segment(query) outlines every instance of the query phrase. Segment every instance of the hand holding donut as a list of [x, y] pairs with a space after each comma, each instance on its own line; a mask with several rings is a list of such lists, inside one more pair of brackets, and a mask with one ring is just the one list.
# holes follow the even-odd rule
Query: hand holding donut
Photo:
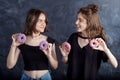
[[49, 45], [47, 41], [41, 41], [39, 47], [39, 49], [43, 50], [47, 50], [48, 49], [48, 45]]
[[98, 41], [96, 39], [92, 39], [89, 44], [91, 44], [89, 45], [93, 48], [97, 48], [99, 45]]
[[92, 39], [89, 44], [90, 44], [90, 46], [94, 49], [98, 50], [105, 51], [106, 48], [107, 50], [107, 46], [105, 42], [102, 38], [95, 38], [97, 39]]
[[17, 34], [13, 34], [12, 37], [13, 43], [12, 41], [12, 46], [18, 46], [23, 43], [25, 42], [26, 38], [26, 36], [25, 35], [20, 33], [15, 33]]
[[59, 48], [62, 54], [62, 56], [68, 56], [69, 53], [71, 49], [71, 45], [67, 42], [63, 42], [65, 43], [62, 43], [61, 47], [60, 45]]
[[63, 48], [67, 51], [65, 52], [70, 52], [71, 48], [71, 46], [68, 42], [64, 42], [62, 45], [62, 49]]
[[43, 51], [46, 56], [52, 56], [52, 48], [56, 45], [54, 44], [49, 43], [46, 41], [41, 41], [39, 45], [39, 49]]
[[24, 43], [26, 41], [26, 37], [25, 34], [19, 33], [21, 34], [18, 34], [17, 38], [17, 42], [22, 43]]

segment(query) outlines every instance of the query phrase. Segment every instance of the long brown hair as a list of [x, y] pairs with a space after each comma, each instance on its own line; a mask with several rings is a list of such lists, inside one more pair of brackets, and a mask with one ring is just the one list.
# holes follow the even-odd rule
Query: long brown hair
[[[38, 20], [40, 14], [44, 14], [46, 18], [45, 22], [47, 26], [48, 21], [48, 20], [44, 11], [36, 9], [30, 9], [28, 12], [25, 23], [25, 28], [24, 33], [27, 35], [32, 35], [32, 32], [36, 32], [36, 24]], [[47, 27], [46, 27], [44, 31], [44, 32], [47, 31]]]
[[98, 12], [98, 6], [94, 4], [89, 4], [88, 6], [80, 8], [79, 12], [78, 10], [78, 15], [80, 12], [87, 21], [87, 26], [88, 24], [86, 31], [87, 36], [91, 39], [95, 38], [95, 37], [99, 36], [105, 40], [107, 43], [107, 37], [106, 37], [104, 29], [101, 23], [100, 18]]

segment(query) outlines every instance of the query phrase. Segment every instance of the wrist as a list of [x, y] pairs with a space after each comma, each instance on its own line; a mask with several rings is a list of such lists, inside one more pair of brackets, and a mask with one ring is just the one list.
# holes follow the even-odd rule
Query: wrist
[[17, 46], [12, 44], [11, 47], [17, 47]]
[[105, 49], [104, 50], [105, 53], [109, 53], [111, 51], [107, 48]]
[[52, 55], [47, 55], [48, 58], [52, 58]]

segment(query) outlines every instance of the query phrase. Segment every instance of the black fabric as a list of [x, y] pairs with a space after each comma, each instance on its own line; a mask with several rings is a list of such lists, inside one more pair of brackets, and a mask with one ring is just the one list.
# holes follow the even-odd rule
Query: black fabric
[[[20, 49], [23, 59], [24, 63], [24, 69], [28, 71], [31, 70], [48, 70], [49, 68], [48, 59], [42, 50], [39, 49], [39, 46], [32, 46], [25, 44], [23, 44], [17, 47]], [[55, 41], [55, 40], [49, 37], [48, 36], [47, 41], [50, 43], [54, 43]]]
[[73, 33], [68, 40], [68, 42], [69, 42], [71, 46], [71, 50], [68, 56], [68, 65], [67, 76], [68, 80], [95, 80], [97, 75], [98, 70], [100, 66], [102, 59], [105, 63], [106, 62], [108, 58], [107, 57], [104, 52], [97, 50], [93, 50], [90, 46], [89, 44], [85, 46], [82, 48], [79, 46], [78, 41], [78, 33]]

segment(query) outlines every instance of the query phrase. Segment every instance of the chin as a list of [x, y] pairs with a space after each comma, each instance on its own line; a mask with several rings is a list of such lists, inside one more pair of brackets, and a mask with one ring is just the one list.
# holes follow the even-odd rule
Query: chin
[[42, 33], [44, 33], [44, 30], [41, 30], [43, 31], [39, 31]]
[[39, 30], [40, 32], [44, 32], [44, 30]]
[[81, 32], [81, 30], [77, 30], [77, 32]]

